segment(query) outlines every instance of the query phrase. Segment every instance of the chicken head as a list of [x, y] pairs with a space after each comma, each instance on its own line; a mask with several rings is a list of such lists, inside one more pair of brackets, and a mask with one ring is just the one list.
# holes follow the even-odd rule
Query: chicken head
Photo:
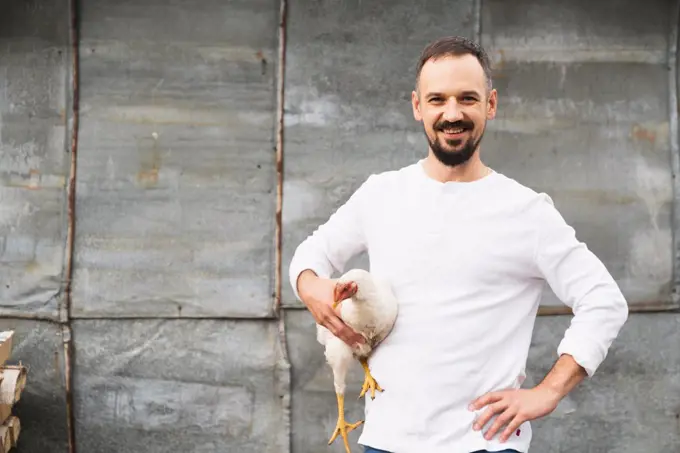
[[347, 282], [337, 282], [334, 289], [334, 299], [333, 308], [335, 309], [342, 301], [351, 297], [355, 295], [358, 290], [358, 286], [356, 282], [351, 281]]

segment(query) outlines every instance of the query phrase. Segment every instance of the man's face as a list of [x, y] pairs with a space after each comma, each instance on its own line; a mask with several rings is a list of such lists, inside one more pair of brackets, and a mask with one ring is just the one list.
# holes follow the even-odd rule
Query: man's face
[[412, 92], [413, 111], [415, 119], [422, 122], [430, 148], [437, 159], [447, 166], [454, 167], [467, 161], [476, 151], [484, 133], [486, 121], [494, 118], [496, 110], [496, 90], [487, 93], [486, 78], [481, 65], [473, 55], [439, 57], [435, 60], [429, 60], [422, 68], [418, 85], [418, 92]]

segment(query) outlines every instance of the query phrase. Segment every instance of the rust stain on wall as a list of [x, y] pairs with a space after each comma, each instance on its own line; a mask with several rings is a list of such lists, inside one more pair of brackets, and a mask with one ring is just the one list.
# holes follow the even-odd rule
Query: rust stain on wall
[[266, 75], [267, 60], [261, 50], [259, 50], [256, 54], [257, 59], [260, 61], [262, 70], [262, 75]]
[[[497, 79], [501, 79], [507, 77], [504, 71], [506, 63], [505, 53], [503, 49], [499, 49], [494, 52], [489, 52], [490, 54], [489, 56], [492, 61], [492, 78]], [[491, 56], [494, 53], [497, 54], [495, 58]]]
[[25, 187], [31, 190], [35, 190], [39, 188], [40, 177], [40, 173], [39, 171], [35, 169], [31, 169], [29, 172], [29, 176], [28, 185]]
[[651, 143], [651, 144], [655, 144], [657, 137], [657, 133], [656, 131], [640, 125], [638, 124], [634, 124], [631, 133], [633, 139], [641, 141], [647, 141]]
[[31, 261], [27, 263], [25, 267], [25, 271], [29, 273], [33, 273], [37, 272], [40, 268], [40, 264], [34, 260], [31, 260]]
[[147, 187], [155, 186], [158, 182], [159, 173], [161, 162], [160, 150], [158, 148], [158, 136], [155, 132], [153, 135], [153, 144], [150, 152], [145, 151], [141, 151], [142, 157], [142, 161], [140, 165], [140, 170], [137, 175], [138, 182], [144, 186]]
[[137, 176], [138, 181], [143, 185], [147, 187], [153, 186], [158, 183], [158, 171], [159, 169], [155, 166], [150, 167], [152, 168], [140, 170]]
[[18, 188], [29, 190], [36, 190], [41, 188], [40, 182], [41, 178], [39, 170], [35, 169], [30, 169], [27, 175], [23, 174], [19, 175], [15, 174], [14, 175], [10, 174], [9, 180], [3, 185], [7, 187]]

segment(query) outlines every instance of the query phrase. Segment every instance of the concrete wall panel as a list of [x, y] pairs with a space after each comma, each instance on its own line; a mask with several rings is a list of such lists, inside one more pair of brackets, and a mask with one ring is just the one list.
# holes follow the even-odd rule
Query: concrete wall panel
[[65, 382], [64, 350], [61, 326], [54, 323], [39, 321], [0, 319], [0, 331], [15, 330], [12, 358], [7, 363], [14, 364], [21, 363], [28, 367], [27, 384], [12, 412], [20, 419], [21, 429], [16, 453], [68, 453], [68, 433]]
[[65, 152], [68, 73], [68, 15], [67, 2], [62, 0], [14, 2], [3, 6], [0, 16], [0, 314], [35, 314], [56, 318], [58, 311], [58, 295], [61, 283], [65, 227], [65, 217], [62, 212], [68, 175], [68, 156]]
[[288, 376], [280, 351], [277, 325], [274, 321], [144, 320], [84, 320], [75, 322], [74, 329], [77, 363], [75, 378], [78, 452], [121, 453], [134, 452], [165, 453], [171, 445], [173, 450], [200, 452], [236, 451], [247, 453], [276, 453], [288, 451], [288, 422], [282, 398], [287, 389]]
[[[288, 18], [286, 68], [285, 163], [283, 221], [283, 262], [286, 273], [294, 250], [300, 242], [331, 215], [371, 173], [400, 167], [426, 155], [427, 148], [420, 125], [413, 119], [410, 101], [418, 55], [428, 41], [443, 34], [458, 34], [474, 37], [476, 24], [475, 3], [471, 0], [418, 3], [377, 1], [368, 2], [354, 1], [341, 3], [300, 1], [290, 2]], [[299, 306], [286, 279], [284, 283], [283, 301], [286, 306]], [[368, 264], [365, 253], [348, 264], [366, 268]]]
[[[492, 0], [482, 3], [482, 43], [493, 57], [496, 71], [495, 85], [499, 92], [498, 118], [489, 123], [483, 153], [489, 163], [498, 170], [537, 190], [550, 194], [568, 222], [574, 226], [578, 235], [605, 263], [619, 283], [631, 304], [639, 306], [670, 306], [672, 285], [672, 238], [671, 217], [673, 198], [669, 133], [667, 55], [671, 5], [669, 1], [659, 0], [649, 7], [633, 2], [599, 2], [596, 7], [584, 1], [563, 3], [531, 2], [521, 5]], [[550, 290], [544, 300], [544, 305], [561, 305]]]
[[93, 1], [82, 4], [81, 87], [81, 129], [78, 166], [78, 222], [73, 314], [80, 317], [121, 316], [220, 316], [259, 317], [271, 315], [273, 282], [273, 243], [275, 200], [274, 126], [278, 1], [260, 0], [253, 2], [122, 2]]

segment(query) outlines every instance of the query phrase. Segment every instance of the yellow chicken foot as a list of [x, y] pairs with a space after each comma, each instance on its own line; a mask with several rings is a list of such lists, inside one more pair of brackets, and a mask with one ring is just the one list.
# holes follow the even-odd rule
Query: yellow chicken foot
[[351, 453], [349, 446], [347, 435], [350, 432], [361, 425], [364, 421], [360, 421], [353, 424], [350, 424], [345, 421], [344, 414], [344, 394], [337, 394], [338, 412], [338, 419], [335, 431], [334, 432], [328, 443], [330, 445], [340, 434], [343, 439], [343, 442], [347, 453]]
[[371, 374], [368, 364], [367, 359], [361, 359], [360, 362], [361, 363], [365, 373], [365, 378], [359, 398], [363, 397], [370, 388], [371, 394], [371, 399], [375, 399], [375, 391], [383, 392], [383, 390], [376, 381]]

